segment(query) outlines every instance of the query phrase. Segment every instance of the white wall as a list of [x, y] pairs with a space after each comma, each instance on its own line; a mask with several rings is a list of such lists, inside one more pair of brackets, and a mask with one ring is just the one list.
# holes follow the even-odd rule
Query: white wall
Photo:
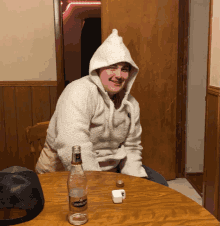
[[47, 81], [49, 80], [56, 81], [56, 62], [55, 47], [54, 24], [53, 0], [0, 0], [0, 19], [1, 23], [0, 42], [0, 81], [26, 81], [30, 80]]
[[213, 0], [213, 9], [212, 26], [212, 32], [211, 49], [211, 53], [210, 72], [210, 85], [220, 87], [220, 0]]
[[205, 100], [206, 92], [207, 70], [208, 48], [209, 17], [209, 0], [191, 0], [190, 5], [190, 16], [189, 39], [189, 53], [188, 76], [188, 89], [187, 93], [188, 97], [187, 104], [187, 113], [186, 150], [186, 172], [203, 172], [204, 158], [204, 147], [205, 125], [205, 114], [206, 104]]

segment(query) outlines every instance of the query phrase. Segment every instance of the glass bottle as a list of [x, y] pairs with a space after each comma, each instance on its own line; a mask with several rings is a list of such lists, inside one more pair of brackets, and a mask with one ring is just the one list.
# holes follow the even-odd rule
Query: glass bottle
[[85, 224], [88, 220], [88, 215], [87, 210], [88, 206], [87, 201], [87, 179], [82, 167], [81, 151], [81, 147], [79, 146], [73, 146], [72, 149], [72, 155], [71, 170], [70, 170], [68, 178], [67, 183], [69, 198], [69, 207], [68, 220], [70, 224], [75, 225], [80, 225]]

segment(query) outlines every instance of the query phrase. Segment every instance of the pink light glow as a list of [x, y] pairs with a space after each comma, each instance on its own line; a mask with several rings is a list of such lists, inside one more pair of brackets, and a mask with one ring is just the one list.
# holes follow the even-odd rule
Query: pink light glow
[[[75, 6], [76, 7], [82, 5], [85, 11], [89, 10], [90, 8], [91, 10], [92, 5], [94, 8], [96, 4], [97, 7], [101, 7], [101, 3], [100, 1], [96, 1], [86, 2], [72, 1], [74, 2], [70, 2], [67, 6], [64, 12], [63, 13], [63, 19], [64, 21], [70, 17], [72, 12], [73, 12]], [[88, 5], [88, 9], [87, 7]]]
[[70, 6], [71, 8], [71, 5], [101, 5], [101, 2], [74, 2], [76, 1], [69, 3], [66, 8], [66, 10], [68, 10]]
[[72, 1], [68, 4], [73, 4], [71, 3], [76, 4], [101, 4], [101, 2], [99, 1], [85, 1], [87, 2], [83, 1]]

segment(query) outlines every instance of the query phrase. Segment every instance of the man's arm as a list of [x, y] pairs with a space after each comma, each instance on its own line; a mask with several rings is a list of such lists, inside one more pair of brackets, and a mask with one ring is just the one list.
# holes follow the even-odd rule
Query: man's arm
[[95, 155], [93, 152], [93, 145], [90, 141], [90, 133], [89, 128], [92, 115], [92, 101], [88, 98], [91, 98], [91, 94], [89, 88], [82, 84], [77, 82], [72, 84], [69, 84], [61, 95], [58, 101], [56, 108], [56, 116], [57, 116], [54, 120], [56, 121], [54, 130], [57, 135], [54, 141], [55, 147], [54, 145], [54, 149], [57, 150], [58, 155], [66, 170], [70, 170], [72, 155], [72, 146], [77, 145], [81, 146], [81, 153], [83, 165], [84, 170], [95, 171], [101, 171], [99, 164]]
[[142, 128], [140, 122], [140, 110], [139, 105], [137, 101], [136, 100], [134, 104], [134, 108], [135, 116], [134, 114], [135, 122], [135, 130], [133, 134], [129, 133], [129, 134], [125, 141], [123, 147], [124, 145], [125, 152], [127, 153], [127, 157], [123, 160], [121, 161], [120, 165], [121, 173], [124, 174], [140, 177], [148, 177], [148, 176], [145, 170], [142, 166], [142, 151], [143, 147], [141, 145], [141, 138]]

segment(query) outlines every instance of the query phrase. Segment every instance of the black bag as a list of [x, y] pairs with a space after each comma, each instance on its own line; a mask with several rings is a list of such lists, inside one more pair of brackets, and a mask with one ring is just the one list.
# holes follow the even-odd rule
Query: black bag
[[13, 166], [0, 171], [0, 209], [6, 208], [10, 209], [11, 208], [16, 208], [16, 207], [21, 209], [26, 210], [27, 214], [26, 216], [15, 219], [0, 219], [0, 225], [13, 225], [26, 222], [31, 220], [35, 218], [43, 210], [44, 206], [44, 198], [43, 193], [39, 179], [36, 173], [24, 167], [17, 166]]

